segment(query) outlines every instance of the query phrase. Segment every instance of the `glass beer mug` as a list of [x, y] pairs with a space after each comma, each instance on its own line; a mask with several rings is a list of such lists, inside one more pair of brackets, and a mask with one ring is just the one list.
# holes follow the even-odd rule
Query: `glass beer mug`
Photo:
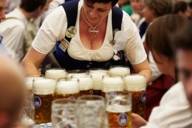
[[58, 99], [53, 101], [52, 104], [52, 112], [51, 116], [52, 122], [54, 128], [78, 128], [76, 122], [77, 124], [76, 115], [76, 100], [74, 99], [65, 98], [63, 99]]
[[80, 96], [77, 101], [77, 110], [76, 108], [77, 122], [78, 128], [104, 128], [105, 110], [105, 105], [104, 98], [100, 96], [90, 95], [83, 95], [85, 96]]
[[88, 76], [84, 76], [86, 77], [75, 78], [71, 78], [71, 80], [77, 81], [79, 86], [80, 94], [81, 95], [89, 95], [93, 94], [93, 80]]
[[107, 73], [107, 71], [105, 70], [100, 70], [102, 69], [98, 70], [91, 70], [89, 71], [89, 75], [90, 75], [93, 81], [93, 94], [95, 95], [104, 96], [104, 94], [102, 90], [103, 86], [102, 88], [102, 81], [104, 77], [108, 76]]
[[125, 82], [126, 88], [127, 91], [132, 94], [132, 112], [136, 113], [143, 117], [145, 116], [144, 114], [146, 102], [146, 97], [145, 93], [146, 85], [146, 80], [144, 76], [138, 75], [131, 75], [129, 76], [128, 76], [124, 78]]
[[131, 128], [131, 95], [130, 95], [125, 92], [124, 91], [124, 83], [121, 77], [105, 77], [103, 81], [103, 90], [105, 93], [106, 103], [107, 101], [106, 107], [108, 122], [108, 127], [111, 128]]
[[35, 121], [37, 124], [50, 122], [51, 120], [51, 104], [53, 100], [54, 96], [55, 86], [56, 86], [56, 82], [55, 80], [47, 79], [41, 78], [43, 79], [35, 79], [33, 87], [34, 98], [35, 114]]
[[71, 98], [76, 99], [79, 95], [79, 86], [77, 81], [69, 80], [61, 80], [57, 83], [55, 93], [55, 99], [66, 98]]

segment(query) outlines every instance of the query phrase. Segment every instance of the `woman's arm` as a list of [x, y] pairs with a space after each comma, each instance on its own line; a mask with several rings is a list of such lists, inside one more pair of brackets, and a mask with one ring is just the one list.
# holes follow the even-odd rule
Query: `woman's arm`
[[24, 67], [26, 74], [30, 76], [39, 76], [41, 75], [39, 69], [38, 69], [42, 62], [46, 56], [46, 54], [42, 54], [36, 51], [35, 49], [31, 48], [26, 55], [22, 61], [22, 64]]
[[148, 61], [146, 59], [145, 61], [139, 64], [133, 65], [134, 71], [140, 74], [141, 75], [143, 75], [146, 79], [147, 82], [150, 82], [151, 78], [151, 72]]

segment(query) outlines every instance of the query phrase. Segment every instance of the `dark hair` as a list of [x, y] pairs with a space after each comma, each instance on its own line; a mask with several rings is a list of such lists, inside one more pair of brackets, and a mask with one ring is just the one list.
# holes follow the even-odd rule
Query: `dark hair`
[[39, 8], [40, 7], [44, 7], [47, 1], [48, 0], [21, 0], [20, 7], [21, 8], [28, 12], [32, 12]]
[[163, 15], [172, 13], [173, 5], [173, 4], [172, 0], [144, 0], [145, 5], [151, 9], [154, 10], [155, 15], [158, 17]]
[[188, 4], [184, 1], [179, 1], [174, 4], [173, 13], [177, 14], [177, 13], [181, 12], [185, 12], [187, 10], [188, 6]]
[[192, 22], [191, 20], [187, 20], [189, 21], [185, 24], [187, 25], [181, 27], [180, 31], [178, 31], [171, 35], [171, 39], [172, 45], [175, 50], [179, 49], [188, 50], [192, 51]]
[[171, 43], [170, 35], [174, 32], [180, 30], [185, 23], [186, 23], [187, 19], [181, 16], [175, 15], [171, 14], [173, 15], [166, 15], [158, 18], [154, 20], [152, 24], [151, 24], [147, 30], [146, 35], [146, 43], [147, 47], [151, 50], [153, 50], [158, 53], [163, 55], [171, 59], [174, 59], [174, 51], [172, 50]]
[[107, 3], [112, 2], [112, 6], [115, 6], [117, 4], [118, 0], [84, 0], [87, 2], [91, 4], [93, 4], [97, 2], [100, 3]]

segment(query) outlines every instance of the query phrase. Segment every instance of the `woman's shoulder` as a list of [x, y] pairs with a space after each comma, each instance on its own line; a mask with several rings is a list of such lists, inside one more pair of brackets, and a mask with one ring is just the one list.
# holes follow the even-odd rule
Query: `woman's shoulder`
[[132, 30], [137, 31], [137, 28], [135, 24], [131, 19], [129, 15], [124, 11], [123, 10], [122, 24], [122, 29], [125, 30]]
[[[60, 20], [56, 18], [62, 18], [62, 17], [66, 17], [66, 14], [64, 9], [63, 6], [58, 6], [57, 8], [49, 10], [47, 17], [50, 17], [53, 18], [54, 20]], [[53, 17], [55, 17], [53, 18]], [[54, 19], [55, 18], [55, 19]]]

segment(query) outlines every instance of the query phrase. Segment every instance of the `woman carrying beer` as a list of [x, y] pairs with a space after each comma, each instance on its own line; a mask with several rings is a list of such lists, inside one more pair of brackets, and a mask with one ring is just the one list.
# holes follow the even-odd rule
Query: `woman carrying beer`
[[128, 15], [115, 6], [118, 0], [73, 0], [63, 4], [63, 5], [54, 10], [50, 15], [48, 15], [41, 27], [36, 37], [33, 42], [31, 50], [27, 54], [23, 60], [23, 64], [26, 70], [29, 75], [40, 75], [38, 69], [47, 54], [53, 51], [53, 55], [58, 64], [63, 68], [68, 70], [77, 69], [104, 68], [108, 69], [111, 65], [121, 65], [123, 64], [127, 66], [127, 60], [130, 62], [135, 72], [140, 74], [144, 76], [149, 82], [151, 75], [150, 69], [147, 61], [147, 57], [140, 39], [138, 31], [136, 27]]

